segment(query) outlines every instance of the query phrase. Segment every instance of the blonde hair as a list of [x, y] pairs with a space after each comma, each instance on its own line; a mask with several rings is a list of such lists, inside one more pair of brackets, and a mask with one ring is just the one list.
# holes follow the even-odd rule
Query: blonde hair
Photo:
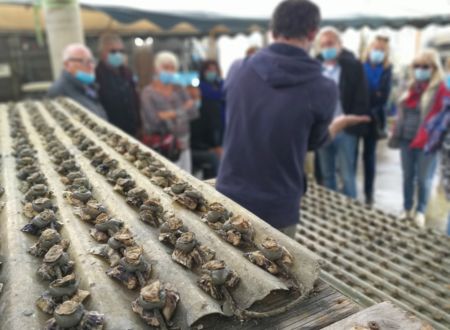
[[170, 64], [174, 65], [175, 69], [178, 70], [179, 66], [179, 62], [178, 58], [174, 53], [167, 51], [162, 51], [158, 53], [157, 53], [155, 57], [154, 64], [155, 69], [157, 70], [161, 68], [164, 64]]
[[440, 82], [443, 78], [443, 71], [438, 52], [436, 50], [428, 48], [424, 50], [416, 56], [411, 64], [410, 68], [412, 75], [411, 74], [413, 84], [414, 80], [414, 76], [413, 72], [414, 68], [414, 65], [419, 64], [427, 64], [431, 66], [433, 70], [432, 72], [432, 76], [430, 79], [430, 86], [434, 85]]
[[362, 62], [367, 62], [369, 59], [370, 53], [374, 48], [377, 43], [380, 43], [383, 47], [384, 54], [385, 54], [383, 62], [383, 68], [387, 68], [391, 65], [389, 57], [390, 53], [389, 44], [389, 39], [385, 37], [381, 36], [376, 36], [375, 38], [369, 45], [366, 49], [362, 58]]

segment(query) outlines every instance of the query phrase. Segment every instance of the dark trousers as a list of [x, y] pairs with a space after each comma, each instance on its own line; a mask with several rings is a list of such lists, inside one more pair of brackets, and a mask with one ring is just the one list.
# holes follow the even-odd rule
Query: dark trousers
[[[364, 191], [365, 197], [367, 202], [373, 202], [375, 175], [376, 177], [376, 150], [378, 138], [376, 132], [372, 132], [365, 136], [359, 137], [359, 141], [363, 140], [363, 160], [364, 182]], [[359, 148], [357, 148], [357, 152], [356, 159], [360, 158], [359, 157]]]
[[202, 171], [203, 180], [214, 178], [218, 175], [217, 174], [219, 163], [219, 159], [217, 155], [213, 151], [205, 150], [191, 150], [192, 154], [193, 172], [198, 171], [198, 170]]

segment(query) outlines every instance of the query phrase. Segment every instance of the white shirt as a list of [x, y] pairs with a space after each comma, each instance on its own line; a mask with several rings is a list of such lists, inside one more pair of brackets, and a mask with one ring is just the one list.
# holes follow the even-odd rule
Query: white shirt
[[[334, 65], [331, 65], [323, 64], [322, 67], [323, 68], [322, 72], [324, 76], [332, 80], [339, 86], [340, 77], [341, 73], [341, 68], [338, 64]], [[334, 118], [344, 114], [341, 103], [340, 98], [338, 98], [338, 101], [335, 110], [334, 114]]]

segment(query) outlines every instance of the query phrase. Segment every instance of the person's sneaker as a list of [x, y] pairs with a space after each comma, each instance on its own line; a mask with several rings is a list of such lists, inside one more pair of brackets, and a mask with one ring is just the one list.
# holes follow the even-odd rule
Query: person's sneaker
[[424, 228], [425, 226], [426, 219], [424, 213], [421, 212], [417, 212], [417, 213], [414, 220], [415, 220], [415, 222], [419, 228]]
[[368, 208], [372, 208], [374, 205], [374, 201], [373, 197], [366, 197], [365, 199], [365, 203]]
[[399, 220], [404, 221], [413, 219], [413, 212], [411, 211], [406, 211], [406, 210], [402, 212], [399, 217]]

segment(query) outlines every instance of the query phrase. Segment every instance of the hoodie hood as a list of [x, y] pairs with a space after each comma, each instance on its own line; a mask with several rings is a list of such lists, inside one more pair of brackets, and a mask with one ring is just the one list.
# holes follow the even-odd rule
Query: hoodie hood
[[281, 43], [275, 43], [259, 51], [248, 60], [249, 64], [263, 81], [275, 88], [289, 87], [306, 83], [318, 78], [322, 76], [322, 68], [320, 62], [312, 58], [301, 48]]

